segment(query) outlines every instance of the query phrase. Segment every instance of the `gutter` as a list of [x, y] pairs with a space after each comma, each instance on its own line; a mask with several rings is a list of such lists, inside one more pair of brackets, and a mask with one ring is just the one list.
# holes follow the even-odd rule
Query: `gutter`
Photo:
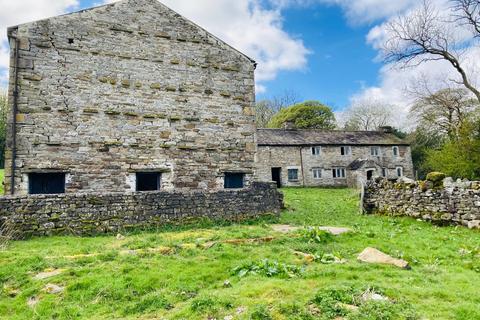
[[299, 148], [299, 149], [301, 165], [302, 179], [302, 183], [303, 187], [306, 187], [305, 183], [305, 179], [304, 166], [303, 162], [302, 147]]
[[14, 85], [13, 89], [12, 116], [12, 143], [11, 150], [12, 154], [11, 165], [11, 171], [10, 192], [13, 196], [15, 192], [15, 183], [16, 161], [16, 157], [17, 151], [16, 140], [17, 136], [16, 133], [17, 121], [16, 117], [18, 109], [18, 76], [19, 54], [19, 40], [16, 36], [12, 35], [14, 30], [18, 30], [16, 28], [14, 29], [8, 29], [8, 39], [15, 39], [14, 63], [13, 68]]

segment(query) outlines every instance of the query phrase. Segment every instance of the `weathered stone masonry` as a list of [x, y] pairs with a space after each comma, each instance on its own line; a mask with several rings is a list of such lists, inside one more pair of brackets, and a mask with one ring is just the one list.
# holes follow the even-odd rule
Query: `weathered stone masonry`
[[480, 228], [480, 182], [454, 183], [441, 188], [427, 189], [418, 182], [394, 182], [383, 179], [377, 182], [373, 181], [368, 184], [365, 191], [364, 206], [368, 213], [377, 213], [395, 215], [403, 215], [430, 221], [463, 225], [472, 228]]
[[7, 197], [0, 198], [0, 230], [7, 227], [15, 230], [15, 237], [36, 236], [59, 234], [75, 234], [84, 235], [122, 231], [129, 228], [150, 228], [168, 223], [189, 221], [193, 219], [206, 217], [214, 219], [232, 220], [236, 221], [256, 217], [260, 215], [278, 213], [283, 204], [282, 194], [278, 191], [273, 183], [262, 183], [254, 182], [249, 189], [213, 192], [209, 193], [196, 191], [184, 192], [109, 193], [74, 194]]
[[[28, 192], [28, 174], [32, 172], [66, 172], [66, 193], [89, 192], [123, 192], [134, 191], [135, 171], [162, 171], [161, 188], [165, 190], [222, 190], [224, 172], [244, 172], [247, 188], [253, 179], [256, 146], [253, 103], [255, 62], [155, 0], [125, 0], [113, 4], [10, 28], [11, 58], [9, 98], [11, 109], [13, 101], [15, 66], [15, 37], [19, 40], [18, 87], [18, 111], [16, 115], [17, 153], [15, 161], [15, 194], [22, 195]], [[12, 134], [10, 129], [7, 143], [5, 181], [7, 194], [11, 192]], [[13, 118], [10, 114], [8, 121], [12, 124]]]

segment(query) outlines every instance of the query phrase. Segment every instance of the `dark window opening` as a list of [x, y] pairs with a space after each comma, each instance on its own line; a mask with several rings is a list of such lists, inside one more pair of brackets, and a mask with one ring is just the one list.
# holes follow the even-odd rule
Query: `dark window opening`
[[243, 188], [244, 186], [244, 178], [245, 174], [243, 173], [225, 173], [224, 182], [224, 188], [229, 189], [236, 189]]
[[136, 173], [136, 190], [139, 191], [155, 191], [160, 190], [160, 188], [161, 174], [156, 172], [138, 172], [140, 173]]
[[73, 38], [69, 38], [68, 41], [69, 44], [73, 44], [74, 43], [74, 39]]
[[60, 194], [65, 193], [65, 173], [29, 173], [29, 194]]

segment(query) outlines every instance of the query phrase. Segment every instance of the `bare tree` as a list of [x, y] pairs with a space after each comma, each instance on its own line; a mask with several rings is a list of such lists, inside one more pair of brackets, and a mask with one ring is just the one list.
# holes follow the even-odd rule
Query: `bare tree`
[[295, 91], [291, 90], [285, 90], [282, 94], [276, 95], [269, 99], [258, 101], [256, 104], [256, 122], [258, 128], [265, 128], [275, 114], [283, 108], [285, 108], [297, 104], [301, 102], [301, 98], [299, 94]]
[[478, 103], [466, 89], [460, 88], [448, 88], [433, 92], [427, 91], [425, 95], [418, 98], [416, 102], [411, 109], [410, 116], [415, 118], [420, 126], [426, 131], [452, 139], [456, 139], [464, 123], [473, 116], [478, 107]]
[[387, 24], [387, 31], [389, 35], [383, 46], [384, 59], [388, 63], [400, 63], [404, 67], [420, 64], [429, 61], [444, 60], [450, 63], [461, 77], [461, 81], [456, 82], [461, 84], [476, 96], [480, 103], [480, 91], [472, 83], [460, 59], [461, 50], [464, 46], [460, 45], [466, 40], [458, 40], [454, 32], [456, 28], [463, 27], [467, 24], [473, 27], [474, 32], [472, 38], [478, 37], [478, 23], [480, 19], [479, 8], [479, 0], [452, 0], [454, 12], [451, 17], [445, 17], [428, 0], [424, 0], [422, 6], [409, 14], [397, 18]]
[[452, 0], [453, 8], [456, 13], [456, 21], [471, 28], [475, 38], [480, 38], [480, 0]]
[[374, 100], [363, 100], [354, 103], [344, 112], [345, 129], [350, 130], [363, 130], [367, 131], [376, 130], [384, 126], [391, 126], [394, 122], [394, 106]]

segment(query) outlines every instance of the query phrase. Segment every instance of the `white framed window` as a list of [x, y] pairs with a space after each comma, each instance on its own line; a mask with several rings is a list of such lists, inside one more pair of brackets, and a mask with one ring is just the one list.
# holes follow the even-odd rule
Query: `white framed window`
[[396, 168], [396, 172], [398, 177], [402, 177], [404, 176], [404, 172], [403, 167], [399, 167], [401, 166], [397, 167]]
[[321, 179], [322, 177], [322, 169], [320, 168], [313, 168], [312, 170], [313, 178], [316, 179]]
[[380, 147], [376, 146], [372, 146], [371, 149], [371, 155], [374, 156], [380, 156]]
[[319, 156], [321, 153], [321, 148], [320, 146], [316, 146], [311, 148], [312, 154], [312, 155], [317, 156]]
[[341, 155], [344, 156], [348, 156], [352, 154], [352, 151], [351, 146], [342, 146], [340, 149]]
[[298, 171], [300, 170], [296, 169], [288, 169], [288, 181], [298, 181]]
[[382, 175], [383, 177], [387, 177], [388, 175], [388, 169], [386, 168], [382, 168]]
[[393, 155], [394, 157], [398, 157], [399, 155], [399, 147], [397, 146], [393, 146], [392, 149]]
[[336, 179], [342, 179], [346, 178], [346, 169], [344, 168], [333, 168], [332, 170], [333, 178]]

